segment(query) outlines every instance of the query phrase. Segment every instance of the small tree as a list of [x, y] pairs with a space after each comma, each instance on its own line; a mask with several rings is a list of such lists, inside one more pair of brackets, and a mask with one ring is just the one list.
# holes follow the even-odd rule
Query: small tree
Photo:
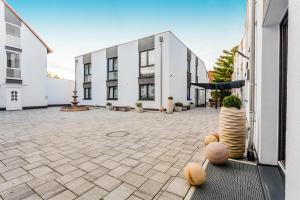
[[51, 72], [48, 72], [47, 77], [56, 79], [60, 79], [61, 78], [57, 75]]

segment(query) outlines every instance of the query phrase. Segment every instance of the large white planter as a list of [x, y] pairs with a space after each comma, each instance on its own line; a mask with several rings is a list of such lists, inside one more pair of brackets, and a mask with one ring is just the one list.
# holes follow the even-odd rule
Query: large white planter
[[226, 146], [227, 146], [229, 153], [229, 158], [242, 158], [245, 151], [245, 145], [246, 139], [245, 135], [246, 125], [246, 118], [245, 111], [242, 109], [230, 108], [222, 107], [220, 113], [219, 127], [220, 135], [220, 142]]
[[143, 113], [143, 107], [136, 107], [135, 110], [137, 113]]
[[184, 107], [179, 106], [175, 106], [175, 112], [182, 112], [183, 108]]
[[113, 106], [106, 106], [106, 109], [110, 111], [113, 110]]
[[173, 100], [168, 99], [167, 106], [167, 114], [173, 114], [174, 106]]

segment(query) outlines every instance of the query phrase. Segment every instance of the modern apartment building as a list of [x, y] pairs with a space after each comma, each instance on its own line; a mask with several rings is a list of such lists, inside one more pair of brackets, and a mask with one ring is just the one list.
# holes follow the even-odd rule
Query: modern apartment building
[[47, 106], [46, 80], [47, 80], [47, 54], [51, 52], [51, 50], [45, 43], [14, 10], [13, 8], [4, 1], [0, 0], [0, 110], [19, 110], [24, 108], [41, 107]]
[[208, 82], [207, 72], [204, 62], [198, 57], [170, 31], [168, 31], [144, 38], [86, 54], [75, 58], [76, 68], [76, 85], [80, 101], [82, 105], [93, 105], [104, 106], [106, 102], [110, 102], [115, 106], [129, 106], [134, 107], [137, 101], [142, 101], [144, 108], [152, 109], [158, 109], [162, 106], [166, 108], [168, 97], [171, 96], [177, 101], [187, 104], [193, 102], [197, 105], [202, 104], [205, 100], [204, 93], [195, 88], [191, 87], [190, 83], [203, 82]]
[[[299, 164], [300, 166], [300, 149], [299, 145], [300, 141], [299, 133], [300, 125], [300, 109], [299, 105], [300, 99], [300, 69], [299, 65], [300, 61], [299, 51], [300, 47], [300, 29], [299, 25], [300, 19], [300, 1], [296, 0], [266, 0], [260, 1], [248, 0], [248, 9], [244, 36], [239, 47], [240, 54], [236, 54], [235, 61], [234, 80], [246, 79], [246, 86], [243, 92], [238, 94], [243, 97], [250, 126], [252, 122], [252, 132], [254, 135], [254, 145], [259, 164], [263, 165], [276, 167], [282, 176], [283, 184], [285, 187], [285, 199], [291, 200], [295, 199], [299, 199], [300, 178]], [[276, 185], [281, 185], [274, 175], [270, 180]], [[276, 186], [273, 189], [267, 188], [267, 190], [276, 190]], [[277, 197], [279, 200], [284, 198]]]

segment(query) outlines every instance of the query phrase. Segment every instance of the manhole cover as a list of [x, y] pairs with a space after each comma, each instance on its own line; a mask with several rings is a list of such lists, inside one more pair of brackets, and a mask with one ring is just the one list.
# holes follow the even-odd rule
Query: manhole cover
[[128, 135], [129, 135], [129, 133], [124, 131], [118, 131], [114, 132], [111, 132], [106, 134], [106, 136], [111, 137], [124, 137]]

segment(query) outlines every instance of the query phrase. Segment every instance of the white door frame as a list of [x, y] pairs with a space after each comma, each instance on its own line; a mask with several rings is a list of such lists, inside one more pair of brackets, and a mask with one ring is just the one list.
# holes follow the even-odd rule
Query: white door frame
[[22, 86], [6, 86], [6, 109], [7, 111], [18, 110], [22, 110]]

